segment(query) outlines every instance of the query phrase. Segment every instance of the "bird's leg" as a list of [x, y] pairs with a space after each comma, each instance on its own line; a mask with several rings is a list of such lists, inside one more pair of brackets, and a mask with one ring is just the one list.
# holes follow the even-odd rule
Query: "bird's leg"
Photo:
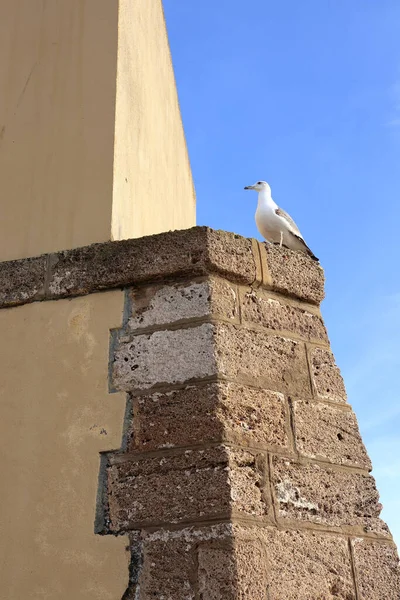
[[283, 231], [281, 231], [280, 234], [280, 245], [279, 243], [280, 248], [282, 247], [283, 239]]

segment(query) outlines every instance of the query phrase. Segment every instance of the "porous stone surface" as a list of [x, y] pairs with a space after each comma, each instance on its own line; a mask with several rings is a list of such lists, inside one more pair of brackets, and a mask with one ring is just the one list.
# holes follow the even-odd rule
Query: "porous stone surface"
[[207, 228], [207, 267], [210, 273], [217, 273], [229, 280], [237, 281], [239, 283], [253, 283], [256, 279], [256, 262], [253, 253], [252, 240], [233, 233], [220, 230], [214, 230]]
[[216, 546], [204, 545], [199, 547], [198, 560], [199, 594], [203, 600], [235, 600], [239, 598], [245, 600], [265, 600], [268, 587], [266, 554], [264, 546], [260, 539], [247, 540], [233, 540], [224, 546]]
[[356, 572], [360, 600], [399, 600], [400, 596], [400, 570], [398, 554], [394, 545], [390, 545], [374, 542], [370, 540], [356, 539], [352, 541]]
[[373, 532], [384, 535], [388, 533], [387, 525], [378, 518], [382, 509], [374, 480], [371, 476], [348, 470], [340, 470], [321, 466], [317, 464], [301, 464], [274, 456], [273, 465], [273, 485], [281, 519], [292, 519], [338, 527], [357, 527], [360, 532]]
[[304, 308], [281, 301], [276, 298], [271, 297], [265, 292], [260, 289], [256, 290], [249, 289], [241, 293], [241, 313], [243, 321], [260, 325], [269, 329], [292, 332], [306, 340], [315, 340], [328, 341], [326, 329], [320, 316]]
[[349, 410], [343, 410], [325, 404], [297, 401], [293, 402], [294, 414], [296, 447], [300, 453], [311, 458], [317, 458], [337, 464], [345, 464], [371, 470], [372, 466], [361, 438], [356, 418], [353, 412]]
[[174, 523], [184, 520], [197, 520], [219, 516], [228, 516], [233, 508], [237, 511], [249, 516], [266, 514], [267, 508], [261, 496], [262, 473], [255, 456], [248, 452], [220, 447], [216, 447], [205, 450], [188, 450], [178, 455], [168, 455], [163, 457], [139, 458], [111, 465], [108, 469], [108, 489], [110, 529], [115, 532], [134, 528], [144, 523]]
[[[29, 291], [29, 285], [20, 293], [22, 279], [13, 274], [22, 271], [28, 281], [35, 280], [35, 261], [49, 263], [49, 287], [43, 299], [50, 299], [87, 294], [99, 290], [128, 286], [144, 282], [155, 282], [173, 278], [195, 277], [216, 274], [233, 282], [250, 285], [261, 278], [256, 266], [259, 261], [258, 249], [255, 256], [252, 241], [235, 234], [203, 227], [196, 227], [186, 230], [163, 233], [142, 238], [101, 243], [35, 258], [0, 263], [0, 280], [7, 279], [8, 287], [0, 298], [0, 307], [22, 304], [43, 298]], [[274, 290], [317, 304], [323, 299], [323, 270], [302, 253], [274, 247], [266, 244], [262, 260], [267, 256], [268, 266], [264, 263], [262, 269], [266, 274], [270, 270], [272, 278], [266, 276], [266, 285]]]
[[305, 397], [312, 395], [305, 349], [302, 342], [226, 324], [213, 324], [205, 323], [200, 326], [170, 331], [159, 331], [149, 334], [137, 335], [116, 345], [113, 364], [113, 383], [116, 389], [130, 391], [136, 389], [145, 389], [161, 383], [174, 384], [211, 376], [219, 375], [248, 384]]
[[171, 277], [198, 276], [215, 273], [219, 273], [232, 280], [250, 284], [255, 280], [256, 270], [252, 249], [251, 240], [230, 233], [214, 231], [206, 227], [196, 227], [191, 229], [164, 233], [135, 239], [109, 242], [61, 252], [53, 255], [49, 292], [49, 297], [85, 294], [100, 289], [128, 285], [145, 281], [156, 281]]
[[0, 306], [9, 307], [20, 304], [25, 304], [44, 297], [47, 259], [46, 255], [35, 258], [30, 258], [6, 262], [0, 262]]
[[287, 428], [287, 410], [285, 400], [282, 394], [265, 390], [261, 390], [226, 382], [221, 382], [198, 386], [188, 386], [183, 389], [166, 392], [158, 392], [133, 399], [133, 416], [128, 434], [128, 451], [145, 451], [180, 446], [189, 446], [193, 444], [217, 442], [227, 440], [243, 445], [278, 448], [285, 448], [289, 447]]
[[169, 539], [167, 543], [163, 540], [156, 540], [144, 544], [143, 561], [143, 568], [140, 574], [139, 585], [136, 591], [137, 595], [131, 597], [143, 600], [149, 600], [155, 598], [161, 598], [177, 600], [186, 600], [195, 598], [195, 593], [197, 577], [197, 561], [196, 550], [193, 544], [188, 543], [183, 536]]
[[312, 379], [316, 392], [318, 398], [325, 400], [329, 400], [339, 402], [346, 402], [347, 396], [343, 380], [340, 371], [335, 362], [333, 354], [328, 350], [321, 348], [313, 348], [310, 352], [310, 358]]
[[136, 389], [146, 389], [158, 384], [173, 384], [188, 381], [195, 378], [202, 378], [214, 375], [217, 371], [214, 349], [214, 332], [213, 325], [207, 323], [199, 326], [186, 329], [158, 331], [148, 334], [139, 335], [118, 344], [115, 353], [113, 365], [113, 383], [116, 389], [128, 391]]
[[231, 320], [237, 317], [236, 291], [227, 281], [212, 278], [208, 281], [155, 287], [148, 287], [135, 289], [130, 292], [132, 314], [128, 322], [128, 328], [132, 330], [166, 324], [173, 323], [177, 321], [211, 316], [216, 316]]
[[217, 367], [219, 374], [234, 379], [238, 379], [244, 383], [285, 393], [285, 392], [305, 397], [311, 395], [309, 376], [304, 344], [284, 337], [269, 335], [262, 332], [223, 324], [215, 327], [215, 336]]
[[303, 253], [294, 251], [265, 243], [268, 267], [272, 280], [272, 289], [288, 295], [297, 297], [317, 305], [324, 299], [324, 274], [320, 265], [308, 257]]
[[252, 526], [222, 524], [198, 528], [192, 527], [174, 531], [157, 530], [149, 534], [142, 533], [143, 567], [139, 572], [138, 585], [134, 587], [132, 597], [147, 600], [151, 598], [171, 598], [178, 600], [200, 597], [204, 600], [309, 600], [355, 600], [355, 589], [352, 574], [350, 554], [347, 538], [305, 531], [280, 531], [272, 527], [259, 528]]
[[281, 531], [271, 528], [267, 528], [258, 533], [264, 540], [267, 552], [269, 585], [267, 599], [273, 600], [356, 600], [355, 590], [352, 574], [350, 555], [347, 540], [340, 537], [321, 534], [310, 531]]

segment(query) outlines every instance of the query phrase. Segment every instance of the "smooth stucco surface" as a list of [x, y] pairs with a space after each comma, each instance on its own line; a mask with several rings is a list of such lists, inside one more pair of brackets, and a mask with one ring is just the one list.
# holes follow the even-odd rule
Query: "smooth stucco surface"
[[195, 225], [195, 198], [191, 173], [181, 118], [161, 0], [120, 0], [116, 113], [113, 214], [112, 232], [114, 240], [135, 237], [171, 230], [187, 228]]
[[8, 260], [115, 239], [140, 236], [156, 232], [189, 227], [195, 224], [195, 200], [162, 9], [161, 0], [0, 0], [0, 188], [2, 211], [0, 226], [0, 260]]
[[128, 582], [128, 556], [125, 550], [126, 538], [94, 535], [94, 525], [99, 468], [99, 451], [120, 448], [125, 407], [123, 394], [108, 394], [109, 328], [121, 326], [123, 303], [123, 291], [112, 291], [74, 299], [37, 303], [0, 311], [0, 358], [2, 374], [0, 388], [0, 454], [2, 458], [0, 534], [1, 538], [0, 563], [1, 598], [12, 600], [27, 598], [34, 600], [115, 600], [122, 597]]
[[114, 146], [115, 76], [117, 56], [117, 36], [118, 2], [106, 0], [17, 0], [9, 1], [1, 0], [0, 5], [0, 187], [2, 214], [0, 225], [0, 260], [24, 257], [109, 239], [113, 180], [112, 171]]

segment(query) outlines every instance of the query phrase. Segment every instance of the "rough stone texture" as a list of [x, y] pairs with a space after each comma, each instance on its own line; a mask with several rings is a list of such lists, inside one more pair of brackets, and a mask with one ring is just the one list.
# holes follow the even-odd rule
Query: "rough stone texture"
[[273, 600], [356, 600], [354, 584], [352, 580], [352, 574], [349, 547], [346, 539], [312, 532], [288, 531], [279, 531], [271, 528], [267, 528], [259, 533], [265, 541], [268, 559], [269, 583], [267, 599]]
[[328, 341], [326, 329], [320, 316], [312, 313], [308, 310], [295, 305], [288, 304], [271, 297], [261, 290], [249, 290], [241, 295], [241, 315], [244, 322], [254, 323], [273, 330], [287, 331], [292, 332], [306, 340], [315, 340]]
[[186, 446], [194, 444], [217, 442], [226, 440], [246, 445], [277, 448], [285, 448], [289, 446], [286, 422], [287, 418], [285, 401], [282, 395], [268, 390], [259, 390], [231, 383], [220, 382], [201, 386], [188, 386], [184, 389], [163, 393], [158, 393], [133, 399], [133, 419], [128, 435], [128, 451], [145, 451], [177, 446]]
[[0, 262], [0, 307], [6, 307], [33, 302], [34, 300], [41, 299], [44, 295], [46, 272], [47, 256], [41, 256], [36, 258], [30, 258], [6, 262]]
[[331, 406], [300, 401], [293, 403], [295, 419], [295, 436], [297, 449], [301, 454], [313, 458], [317, 458], [339, 464], [345, 464], [371, 470], [371, 463], [360, 435], [356, 418], [352, 411], [341, 410]]
[[143, 531], [139, 536], [142, 558], [138, 555], [136, 538], [133, 542], [132, 554], [134, 566], [134, 571], [128, 593], [124, 596], [124, 600], [151, 600], [155, 598], [169, 600], [194, 600], [198, 587], [198, 559], [199, 545], [222, 541], [226, 547], [232, 546], [232, 527], [228, 524], [207, 526], [200, 528], [185, 528], [177, 531], [157, 530], [149, 534]]
[[282, 458], [274, 457], [273, 464], [273, 484], [278, 505], [280, 519], [292, 519], [338, 527], [358, 527], [360, 532], [374, 532], [383, 535], [388, 533], [387, 525], [378, 518], [382, 508], [374, 479], [370, 476], [347, 470], [340, 470], [322, 467], [317, 464], [299, 464]]
[[282, 337], [267, 335], [260, 331], [254, 331], [224, 324], [216, 327], [215, 332], [215, 337], [218, 373], [232, 379], [240, 379], [241, 382], [277, 391], [290, 393], [300, 396], [310, 396], [310, 383], [307, 362], [303, 343]]
[[400, 573], [399, 558], [395, 546], [357, 539], [352, 542], [353, 546], [354, 556], [359, 592], [359, 600], [399, 600], [400, 596]]
[[356, 600], [349, 548], [346, 538], [313, 532], [279, 531], [271, 527], [261, 528], [249, 526], [225, 524], [197, 528], [193, 527], [175, 531], [159, 530], [149, 534], [142, 534], [143, 566], [139, 578], [139, 585], [133, 589], [138, 593], [129, 597], [144, 600], [155, 598], [166, 598], [176, 600], [195, 599], [196, 593], [204, 600]]
[[159, 234], [136, 239], [103, 243], [57, 253], [53, 257], [49, 290], [51, 296], [61, 296], [78, 295], [112, 287], [123, 286], [146, 281], [150, 282], [172, 277], [197, 276], [218, 273], [232, 280], [250, 284], [256, 279], [256, 273], [251, 240], [225, 232], [214, 231], [206, 227], [196, 227], [191, 229]]
[[282, 248], [266, 243], [265, 246], [269, 271], [272, 278], [272, 289], [288, 295], [297, 297], [317, 305], [324, 299], [324, 276], [322, 268], [318, 264], [303, 253]]
[[[7, 289], [0, 298], [0, 307], [22, 304], [43, 298], [37, 294], [37, 285], [26, 283], [21, 293], [21, 278], [17, 272], [23, 273], [27, 282], [37, 282], [36, 264], [49, 261], [49, 287], [44, 299], [49, 299], [88, 294], [100, 290], [128, 286], [144, 282], [150, 283], [173, 278], [195, 277], [216, 274], [234, 282], [250, 285], [261, 278], [256, 266], [260, 256], [255, 256], [252, 241], [235, 234], [203, 227], [195, 227], [190, 229], [165, 233], [134, 239], [101, 243], [31, 259], [0, 263], [0, 280], [7, 280]], [[272, 276], [272, 285], [269, 277], [267, 284], [272, 289], [317, 304], [323, 299], [323, 270], [303, 254], [265, 244], [269, 270]], [[267, 272], [267, 265], [263, 264], [263, 270]]]
[[196, 569], [196, 554], [194, 545], [187, 542], [183, 536], [169, 539], [167, 543], [163, 540], [156, 540], [151, 543], [144, 544], [143, 561], [143, 568], [140, 574], [138, 596], [132, 596], [141, 600], [159, 599], [184, 600], [194, 599], [197, 576]]
[[196, 327], [171, 331], [157, 331], [153, 333], [134, 336], [130, 341], [122, 341], [116, 346], [113, 368], [113, 382], [116, 389], [130, 391], [136, 389], [145, 389], [161, 383], [177, 384], [197, 378], [221, 375], [231, 379], [237, 379], [246, 384], [265, 387], [281, 392], [286, 392], [305, 397], [310, 396], [311, 392], [305, 349], [303, 343], [281, 337], [267, 335], [260, 331], [254, 331], [226, 324], [214, 325], [206, 323]]
[[228, 516], [232, 509], [249, 516], [266, 514], [267, 508], [261, 497], [262, 472], [255, 457], [251, 453], [220, 447], [204, 450], [188, 450], [178, 455], [169, 455], [162, 458], [140, 458], [114, 464], [108, 468], [108, 482], [109, 516], [112, 531], [120, 531], [134, 528], [143, 523], [173, 523], [188, 519], [196, 520], [218, 516]]
[[239, 598], [243, 600], [265, 600], [268, 587], [266, 555], [264, 546], [260, 540], [254, 539], [250, 541], [241, 540], [233, 541], [224, 547], [210, 547], [206, 545], [199, 548], [198, 561], [199, 590], [202, 600], [235, 600]]
[[328, 350], [320, 348], [313, 348], [310, 353], [310, 358], [312, 379], [316, 392], [318, 398], [325, 400], [330, 400], [338, 402], [346, 402], [347, 397], [343, 380], [339, 369], [335, 363], [334, 355]]
[[130, 294], [132, 310], [132, 314], [128, 322], [128, 328], [132, 330], [171, 323], [182, 320], [211, 316], [216, 316], [233, 320], [237, 317], [236, 298], [236, 291], [227, 281], [212, 278], [208, 281], [185, 284], [142, 288], [132, 290]]
[[129, 391], [135, 389], [145, 389], [161, 383], [175, 384], [197, 378], [204, 378], [215, 374], [217, 370], [214, 352], [214, 341], [213, 324], [203, 324], [197, 327], [170, 331], [159, 331], [149, 334], [138, 335], [125, 342], [118, 344], [113, 365], [113, 382], [116, 389]]

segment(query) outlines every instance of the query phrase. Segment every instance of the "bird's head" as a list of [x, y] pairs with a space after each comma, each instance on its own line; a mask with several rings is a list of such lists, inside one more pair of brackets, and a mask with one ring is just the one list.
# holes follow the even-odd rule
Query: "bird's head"
[[253, 185], [247, 186], [243, 189], [248, 190], [253, 190], [259, 192], [265, 191], [270, 194], [271, 193], [271, 189], [268, 183], [264, 181], [259, 181]]

